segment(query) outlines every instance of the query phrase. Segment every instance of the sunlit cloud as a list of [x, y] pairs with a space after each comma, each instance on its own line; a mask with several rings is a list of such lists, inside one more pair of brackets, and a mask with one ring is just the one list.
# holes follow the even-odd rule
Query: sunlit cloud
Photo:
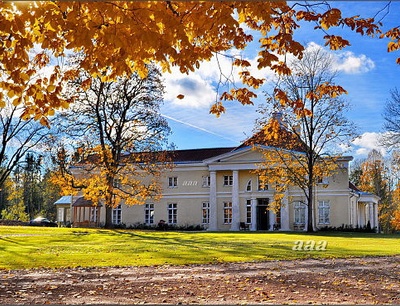
[[335, 67], [337, 71], [341, 71], [347, 74], [351, 74], [364, 73], [373, 70], [375, 67], [375, 63], [369, 58], [365, 54], [355, 55], [353, 52], [347, 51], [345, 52], [338, 53], [334, 55], [335, 63]]
[[[240, 68], [232, 66], [232, 56], [240, 57], [238, 51], [233, 51], [225, 56], [221, 55], [214, 57], [209, 61], [201, 63], [200, 68], [193, 72], [186, 74], [182, 74], [179, 69], [174, 67], [171, 73], [164, 74], [166, 92], [164, 97], [166, 102], [176, 106], [180, 106], [186, 108], [205, 108], [209, 107], [214, 103], [218, 101], [219, 97], [224, 91], [228, 91], [233, 85], [238, 86], [242, 86], [239, 75]], [[248, 69], [253, 76], [257, 78], [262, 78], [270, 82], [274, 77], [274, 73], [269, 69], [257, 69], [258, 64], [256, 55], [253, 57], [242, 57], [252, 65]], [[183, 99], [176, 98], [180, 95], [184, 95]]]
[[[187, 108], [207, 108], [213, 103], [215, 103], [216, 96], [216, 92], [211, 83], [204, 79], [202, 79], [200, 75], [196, 74], [185, 75], [179, 73], [170, 74], [165, 76], [166, 86], [165, 100], [175, 105]], [[178, 99], [177, 95], [183, 95], [184, 99]]]
[[366, 156], [374, 149], [381, 153], [384, 157], [386, 155], [387, 151], [380, 143], [380, 139], [382, 135], [381, 133], [373, 132], [365, 132], [359, 137], [353, 141], [354, 149], [355, 154], [358, 156]]
[[[347, 74], [351, 74], [364, 73], [368, 72], [374, 69], [375, 65], [374, 61], [363, 54], [358, 55], [350, 51], [337, 52], [327, 51], [331, 54], [333, 61], [333, 70]], [[308, 51], [323, 49], [327, 50], [322, 46], [314, 42], [310, 42], [305, 49]]]

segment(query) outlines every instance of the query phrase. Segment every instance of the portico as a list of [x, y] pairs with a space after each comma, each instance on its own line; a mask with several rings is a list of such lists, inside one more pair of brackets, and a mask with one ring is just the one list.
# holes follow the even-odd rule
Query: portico
[[[210, 210], [210, 222], [208, 230], [213, 231], [217, 230], [224, 226], [229, 230], [237, 232], [240, 228], [240, 223], [245, 222], [251, 231], [264, 230], [270, 231], [277, 230], [289, 230], [289, 217], [287, 201], [287, 197], [284, 198], [282, 207], [279, 216], [269, 209], [269, 204], [273, 196], [273, 190], [259, 188], [256, 174], [251, 175], [251, 180], [248, 175], [252, 173], [257, 169], [257, 163], [254, 159], [249, 162], [248, 157], [257, 154], [249, 147], [247, 147], [235, 152], [231, 152], [205, 161], [209, 170], [210, 180], [210, 192], [209, 196]], [[231, 202], [231, 220], [230, 224], [224, 224], [223, 219], [227, 209], [223, 210], [222, 202]], [[232, 177], [232, 185], [223, 185], [224, 177]], [[250, 218], [248, 218], [247, 209], [250, 209]], [[247, 204], [249, 200], [250, 205]]]

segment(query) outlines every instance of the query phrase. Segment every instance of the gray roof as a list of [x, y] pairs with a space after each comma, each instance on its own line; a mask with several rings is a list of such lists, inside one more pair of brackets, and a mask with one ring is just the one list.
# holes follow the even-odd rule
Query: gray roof
[[65, 204], [71, 204], [71, 198], [73, 197], [69, 196], [63, 196], [55, 202], [54, 205]]

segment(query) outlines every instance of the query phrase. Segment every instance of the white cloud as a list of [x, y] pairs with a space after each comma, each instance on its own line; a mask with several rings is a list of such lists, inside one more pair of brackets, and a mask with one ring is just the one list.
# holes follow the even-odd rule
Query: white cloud
[[[204, 79], [198, 74], [193, 73], [188, 75], [179, 72], [165, 75], [165, 80], [166, 92], [164, 97], [166, 101], [170, 102], [174, 105], [190, 108], [201, 108], [210, 107], [211, 104], [215, 102], [216, 96], [216, 92], [210, 82]], [[177, 95], [184, 95], [184, 99], [178, 99]]]
[[[201, 63], [200, 68], [195, 71], [188, 74], [182, 74], [178, 68], [174, 67], [171, 73], [164, 74], [166, 90], [165, 96], [165, 100], [173, 105], [188, 108], [205, 108], [216, 102], [223, 91], [230, 90], [225, 84], [233, 81], [237, 86], [242, 86], [238, 75], [239, 69], [236, 67], [232, 67], [232, 59], [228, 56], [240, 57], [239, 52], [234, 50], [227, 56], [222, 56], [214, 57], [209, 61]], [[253, 76], [257, 78], [264, 78], [268, 81], [274, 78], [274, 73], [269, 69], [263, 69], [259, 70], [257, 67], [257, 57], [248, 58], [242, 57], [252, 65], [248, 69]], [[184, 99], [178, 99], [177, 96], [181, 94], [184, 95]]]
[[[373, 60], [367, 57], [366, 55], [362, 54], [357, 55], [350, 51], [338, 52], [334, 52], [328, 51], [331, 55], [333, 59], [333, 70], [341, 72], [348, 74], [352, 74], [363, 73], [373, 70], [375, 68], [375, 64]], [[309, 51], [321, 49], [326, 49], [314, 42], [312, 42], [307, 45], [306, 50]]]
[[384, 156], [386, 155], [387, 151], [381, 144], [380, 146], [379, 140], [382, 135], [381, 133], [373, 132], [365, 132], [359, 137], [353, 141], [354, 148], [355, 152], [356, 155], [361, 156], [366, 156], [374, 149], [378, 151]]
[[346, 52], [336, 53], [334, 55], [334, 59], [335, 63], [334, 63], [336, 70], [349, 74], [365, 73], [375, 68], [375, 63], [369, 58], [365, 54], [355, 55], [353, 52], [347, 51]]

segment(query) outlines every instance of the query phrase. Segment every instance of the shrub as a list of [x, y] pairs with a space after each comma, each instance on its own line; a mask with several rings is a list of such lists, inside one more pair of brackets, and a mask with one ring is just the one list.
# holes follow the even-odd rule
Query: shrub
[[368, 224], [364, 226], [360, 227], [357, 224], [356, 228], [351, 225], [344, 225], [344, 224], [338, 227], [327, 226], [317, 229], [320, 231], [347, 232], [358, 232], [371, 233], [375, 233], [376, 231], [376, 227], [372, 228], [371, 227], [370, 222], [368, 222]]

